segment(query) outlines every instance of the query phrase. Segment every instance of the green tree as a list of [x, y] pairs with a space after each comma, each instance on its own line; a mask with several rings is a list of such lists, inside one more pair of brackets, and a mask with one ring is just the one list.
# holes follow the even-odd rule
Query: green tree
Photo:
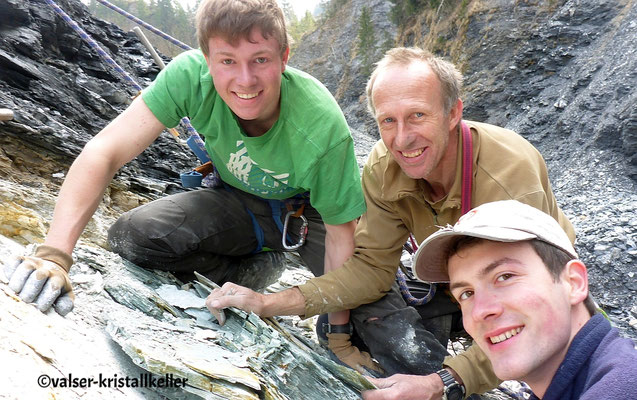
[[335, 15], [349, 0], [321, 0], [319, 6], [322, 11], [320, 18], [321, 19], [321, 23], [329, 19]]
[[[166, 33], [193, 47], [198, 47], [196, 39], [194, 21], [195, 7], [185, 10], [177, 0], [110, 0], [112, 3]], [[100, 4], [95, 0], [89, 0], [88, 9], [97, 17], [116, 24], [125, 31], [131, 30], [136, 24], [112, 10]], [[147, 37], [159, 51], [170, 56], [175, 56], [184, 50], [151, 33], [147, 33]]]
[[282, 0], [281, 3], [281, 7], [285, 18], [288, 25], [293, 25], [297, 23], [298, 19], [289, 1], [287, 0]]
[[392, 5], [391, 16], [392, 21], [397, 25], [403, 25], [408, 20], [426, 8], [432, 9], [436, 9], [442, 4], [441, 0], [391, 0]]
[[374, 31], [373, 23], [371, 19], [371, 12], [368, 6], [364, 6], [361, 11], [358, 21], [358, 31], [357, 40], [358, 56], [360, 57], [362, 65], [361, 73], [366, 77], [370, 75], [371, 71], [371, 67], [374, 60], [374, 55], [376, 47], [376, 41]]
[[317, 25], [316, 21], [310, 12], [306, 10], [306, 12], [302, 19], [296, 21], [288, 25], [288, 31], [293, 40], [294, 45], [292, 46], [295, 47], [299, 43], [304, 35], [315, 30]]

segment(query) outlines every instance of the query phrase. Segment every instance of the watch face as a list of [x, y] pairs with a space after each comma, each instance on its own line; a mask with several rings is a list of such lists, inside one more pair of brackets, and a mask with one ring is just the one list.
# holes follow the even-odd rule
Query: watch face
[[463, 399], [463, 395], [462, 390], [458, 385], [459, 384], [455, 384], [447, 388], [446, 393], [446, 398], [449, 400], [461, 400]]
[[462, 400], [464, 396], [464, 389], [454, 378], [447, 370], [443, 369], [436, 372], [440, 377], [445, 387], [443, 396], [443, 400]]

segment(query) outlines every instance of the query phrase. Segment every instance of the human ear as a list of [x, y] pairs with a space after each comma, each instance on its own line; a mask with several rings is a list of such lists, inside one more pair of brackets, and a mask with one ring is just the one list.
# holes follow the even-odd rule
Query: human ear
[[576, 305], [583, 302], [589, 294], [588, 285], [587, 269], [582, 261], [576, 259], [570, 261], [567, 263], [563, 272], [563, 278], [570, 287], [569, 298], [571, 305]]
[[458, 125], [462, 117], [463, 107], [463, 103], [461, 99], [457, 99], [456, 104], [454, 104], [454, 105], [449, 112], [449, 131], [453, 131]]
[[210, 73], [212, 76], [211, 61], [212, 61], [211, 58], [210, 53], [208, 54], [206, 54], [202, 52], [204, 56], [205, 61], [206, 61], [207, 66]]
[[284, 52], [282, 56], [282, 66], [281, 73], [283, 73], [285, 71], [287, 63], [289, 58], [290, 49], [291, 48], [287, 47]]

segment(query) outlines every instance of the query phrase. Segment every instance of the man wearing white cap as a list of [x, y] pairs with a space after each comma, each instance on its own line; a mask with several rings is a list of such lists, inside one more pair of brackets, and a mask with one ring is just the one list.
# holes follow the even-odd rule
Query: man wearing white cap
[[586, 267], [578, 258], [569, 238], [554, 218], [537, 209], [513, 200], [485, 203], [470, 211], [454, 225], [442, 229], [423, 241], [414, 259], [415, 273], [420, 280], [449, 283], [453, 296], [460, 304], [465, 328], [492, 363], [495, 374], [502, 380], [522, 380], [529, 384], [534, 393], [533, 399], [607, 399], [634, 398], [637, 385], [637, 353], [631, 340], [620, 337], [618, 331], [600, 314], [596, 314], [596, 306], [589, 293]]
[[266, 295], [229, 283], [209, 296], [207, 306], [213, 310], [228, 307], [237, 307], [264, 316], [294, 314], [308, 316], [350, 309], [352, 324], [322, 324], [329, 347], [340, 360], [360, 371], [362, 354], [352, 343], [352, 327], [371, 354], [389, 375], [405, 374], [413, 379], [406, 385], [393, 385], [391, 380], [375, 391], [366, 392], [365, 399], [436, 400], [444, 396], [454, 400], [493, 389], [499, 382], [483, 352], [475, 345], [456, 357], [448, 357], [447, 346], [450, 333], [461, 329], [459, 308], [451, 299], [443, 285], [439, 285], [430, 302], [416, 307], [408, 306], [396, 283], [396, 271], [405, 243], [411, 235], [420, 242], [438, 230], [438, 226], [455, 223], [463, 213], [478, 205], [497, 200], [515, 199], [547, 212], [567, 231], [571, 240], [575, 240], [574, 229], [558, 205], [550, 185], [546, 164], [537, 149], [516, 132], [489, 124], [463, 120], [462, 75], [454, 65], [422, 49], [401, 47], [389, 50], [378, 64], [367, 83], [367, 96], [369, 109], [378, 126], [381, 139], [374, 147], [363, 170], [361, 180], [367, 210], [356, 226], [354, 254], [339, 268], [291, 289]]

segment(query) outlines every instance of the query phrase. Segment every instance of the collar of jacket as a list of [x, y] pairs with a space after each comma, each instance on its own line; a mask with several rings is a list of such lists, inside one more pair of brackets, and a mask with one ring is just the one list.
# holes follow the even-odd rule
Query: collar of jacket
[[[393, 202], [398, 201], [406, 197], [412, 197], [423, 203], [428, 203], [430, 207], [437, 211], [443, 210], [447, 208], [461, 208], [462, 173], [462, 157], [458, 156], [456, 161], [454, 182], [450, 191], [446, 196], [436, 202], [432, 201], [429, 186], [424, 179], [415, 179], [411, 178], [405, 174], [381, 140], [378, 145], [378, 162], [382, 175], [381, 198], [385, 201]], [[475, 178], [477, 163], [477, 158], [479, 150], [479, 137], [475, 125], [470, 121], [464, 121], [469, 125], [473, 138], [473, 163], [472, 174]], [[461, 155], [462, 149], [462, 136], [458, 131], [459, 138], [457, 148], [458, 155]]]

